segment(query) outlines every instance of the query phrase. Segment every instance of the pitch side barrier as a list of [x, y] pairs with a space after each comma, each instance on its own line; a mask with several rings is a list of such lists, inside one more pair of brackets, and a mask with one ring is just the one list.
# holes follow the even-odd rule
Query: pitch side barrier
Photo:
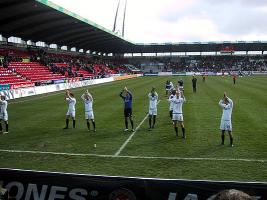
[[135, 78], [140, 76], [142, 75], [122, 75], [120, 76], [116, 76], [107, 78], [95, 79], [80, 81], [71, 82], [67, 83], [60, 83], [48, 85], [23, 88], [13, 89], [0, 91], [0, 94], [6, 95], [7, 99], [7, 100], [14, 99], [31, 96], [43, 94], [70, 89], [83, 87], [93, 85], [110, 82], [114, 81], [127, 79], [131, 78]]
[[[223, 72], [180, 72], [174, 73], [176, 72], [158, 72], [156, 73], [144, 73], [144, 76], [194, 76], [192, 75], [200, 76], [204, 74], [208, 76], [214, 76], [231, 75], [231, 74], [227, 72], [221, 73]], [[267, 70], [266, 72], [252, 71], [241, 71], [242, 75], [246, 76], [251, 75], [267, 75]], [[234, 72], [232, 73], [238, 74], [238, 72]]]
[[243, 191], [258, 199], [262, 200], [267, 199], [267, 183], [247, 182], [235, 182], [213, 181], [196, 181], [190, 180], [168, 179], [140, 178], [105, 176], [67, 173], [49, 172], [1, 168], [0, 171], [0, 192], [6, 199], [10, 198], [18, 200], [52, 200], [56, 199], [77, 200], [125, 200], [186, 200], [211, 200], [214, 195], [220, 191], [227, 189], [235, 189]]

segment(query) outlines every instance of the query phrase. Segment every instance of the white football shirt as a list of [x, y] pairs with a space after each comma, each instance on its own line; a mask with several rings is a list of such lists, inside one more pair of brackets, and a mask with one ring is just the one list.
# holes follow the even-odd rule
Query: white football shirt
[[7, 112], [7, 106], [8, 104], [6, 100], [0, 100], [0, 113], [2, 114], [6, 114]]
[[172, 94], [171, 94], [169, 98], [170, 105], [169, 108], [170, 111], [173, 110], [173, 102], [171, 100], [176, 96]]
[[228, 121], [231, 120], [232, 111], [233, 107], [233, 101], [229, 98], [227, 96], [229, 103], [227, 104], [225, 104], [222, 99], [221, 101], [220, 99], [219, 104], [222, 108], [223, 110], [222, 116], [222, 120]]
[[150, 93], [148, 94], [149, 100], [149, 109], [156, 109], [157, 107], [158, 94], [155, 92], [154, 96], [152, 96], [152, 93]]
[[85, 112], [88, 112], [93, 111], [93, 101], [92, 97], [91, 100], [88, 100], [84, 98], [84, 95], [82, 95], [81, 98], [83, 99], [85, 108]]
[[185, 98], [179, 97], [178, 99], [177, 96], [174, 96], [171, 101], [173, 104], [173, 114], [181, 114], [183, 113], [182, 108], [184, 101], [185, 103]]
[[76, 99], [74, 98], [66, 98], [66, 102], [67, 101], [69, 105], [68, 110], [71, 111], [75, 111]]

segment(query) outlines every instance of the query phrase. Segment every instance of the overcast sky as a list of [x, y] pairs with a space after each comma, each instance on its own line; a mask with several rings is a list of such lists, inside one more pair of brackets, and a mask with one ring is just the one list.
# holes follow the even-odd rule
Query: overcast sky
[[[135, 42], [151, 43], [172, 42], [187, 42], [210, 41], [232, 41], [243, 40], [248, 41], [263, 40], [267, 41], [267, 0], [128, 0], [125, 29], [125, 38]], [[52, 0], [53, 2], [106, 28], [112, 30], [113, 26], [116, 9], [119, 0]]]

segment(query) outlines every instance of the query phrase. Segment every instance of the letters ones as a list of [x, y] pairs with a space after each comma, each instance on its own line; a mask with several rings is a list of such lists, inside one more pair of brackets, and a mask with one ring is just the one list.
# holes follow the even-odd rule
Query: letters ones
[[[68, 189], [67, 187], [55, 186], [42, 185], [41, 188], [36, 186], [38, 185], [30, 183], [26, 185], [27, 187], [20, 182], [13, 181], [15, 182], [10, 182], [6, 184], [5, 188], [9, 191], [15, 192], [10, 194], [13, 198], [14, 198], [18, 200], [22, 199], [29, 200], [33, 199], [36, 200], [47, 200], [45, 199], [52, 200], [65, 199], [80, 200], [84, 200], [88, 199], [86, 197], [88, 194], [87, 190], [80, 188]], [[1, 187], [4, 183], [0, 181], [0, 182]]]

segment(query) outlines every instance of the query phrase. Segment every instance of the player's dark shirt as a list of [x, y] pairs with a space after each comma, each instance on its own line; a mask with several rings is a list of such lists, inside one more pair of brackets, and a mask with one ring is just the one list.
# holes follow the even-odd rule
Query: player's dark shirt
[[129, 95], [123, 96], [122, 94], [123, 92], [120, 93], [120, 97], [123, 99], [124, 103], [124, 107], [125, 109], [132, 108], [132, 96], [131, 92], [127, 91], [127, 94]]
[[170, 89], [171, 88], [171, 84], [170, 83], [166, 83], [166, 87], [165, 85], [166, 89]]
[[192, 82], [193, 87], [196, 87], [197, 80], [198, 79], [194, 78], [193, 77]]
[[183, 84], [184, 84], [182, 80], [179, 80], [178, 82], [179, 86], [183, 86]]

